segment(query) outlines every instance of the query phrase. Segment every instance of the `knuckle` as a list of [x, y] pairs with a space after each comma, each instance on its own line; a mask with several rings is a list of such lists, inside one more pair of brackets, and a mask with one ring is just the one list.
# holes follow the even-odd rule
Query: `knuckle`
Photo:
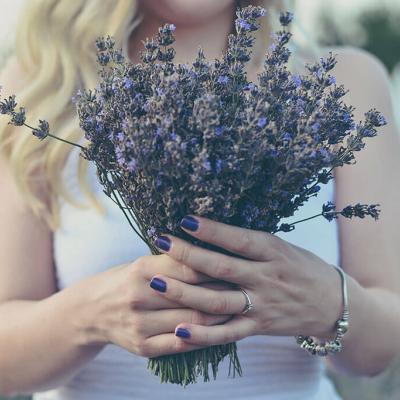
[[287, 251], [287, 242], [279, 237], [274, 235], [271, 235], [271, 244], [276, 253], [276, 255], [281, 257], [285, 255]]
[[[162, 265], [162, 267], [167, 268], [175, 268], [175, 260], [171, 258], [168, 254], [163, 254], [165, 253], [156, 256], [158, 261], [161, 261], [161, 263], [157, 263]], [[150, 264], [154, 265], [154, 261]], [[146, 256], [149, 257], [154, 257], [152, 256]], [[151, 263], [147, 262], [148, 265]]]
[[184, 245], [183, 245], [182, 249], [178, 257], [178, 260], [184, 264], [188, 264], [191, 258], [192, 246], [186, 244]]
[[152, 350], [149, 345], [147, 341], [143, 339], [136, 341], [134, 345], [134, 352], [138, 355], [144, 357], [151, 357], [152, 355]]
[[193, 310], [191, 316], [190, 322], [193, 324], [200, 325], [207, 325], [208, 319], [206, 315], [202, 312], [198, 310]]
[[130, 280], [134, 281], [144, 276], [144, 271], [146, 271], [149, 264], [149, 260], [147, 259], [151, 256], [146, 255], [138, 258], [130, 264], [129, 269], [129, 276]]
[[191, 268], [189, 267], [185, 264], [181, 263], [180, 266], [182, 274], [182, 280], [187, 283], [194, 284], [199, 282], [200, 281], [199, 276], [199, 274]]
[[187, 351], [190, 346], [189, 344], [183, 341], [178, 338], [175, 338], [173, 349], [171, 352], [171, 353], [173, 352], [177, 353]]
[[208, 237], [210, 242], [214, 242], [218, 239], [219, 233], [219, 232], [215, 225], [214, 224], [211, 226], [209, 225], [205, 222], [204, 221], [202, 226], [203, 232], [203, 234], [207, 237]]
[[151, 265], [151, 261], [153, 260], [154, 256], [148, 255], [143, 255], [139, 257], [138, 257], [135, 262], [139, 268], [146, 267], [149, 265]]
[[145, 330], [144, 328], [146, 325], [143, 320], [143, 316], [142, 318], [140, 314], [134, 314], [131, 318], [130, 323], [130, 327], [131, 327], [130, 331], [132, 332], [132, 336], [139, 339], [145, 337]]
[[266, 332], [271, 335], [275, 334], [274, 323], [276, 321], [276, 317], [273, 315], [276, 314], [273, 310], [270, 310], [267, 314], [263, 316], [263, 319], [258, 322], [258, 323], [260, 327], [259, 331], [262, 332]]
[[128, 304], [131, 310], [139, 310], [144, 309], [147, 302], [146, 298], [145, 297], [140, 295], [137, 290], [131, 289], [128, 298]]
[[127, 281], [128, 285], [131, 285], [131, 283], [136, 281], [140, 279], [140, 273], [142, 269], [139, 267], [138, 260], [135, 261], [129, 264], [128, 270], [127, 273]]
[[234, 342], [238, 340], [238, 336], [236, 332], [234, 331], [227, 331], [223, 336], [224, 343], [230, 343]]
[[212, 313], [217, 314], [227, 314], [228, 305], [227, 302], [226, 297], [219, 297], [215, 299], [214, 298], [211, 304], [211, 309]]
[[185, 292], [181, 285], [177, 284], [171, 285], [171, 281], [166, 284], [169, 286], [167, 291], [169, 299], [177, 302], [181, 302], [185, 300]]
[[229, 264], [228, 264], [226, 259], [224, 258], [226, 257], [220, 256], [216, 265], [214, 273], [214, 276], [219, 279], [224, 280], [224, 278], [227, 278], [232, 276], [234, 271], [233, 267]]
[[239, 239], [236, 245], [237, 250], [241, 252], [248, 252], [254, 245], [253, 232], [248, 229], [243, 229], [239, 235]]

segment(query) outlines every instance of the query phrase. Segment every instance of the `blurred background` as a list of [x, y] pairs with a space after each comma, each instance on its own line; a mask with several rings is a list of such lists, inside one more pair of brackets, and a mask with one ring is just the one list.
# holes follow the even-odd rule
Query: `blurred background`
[[[360, 47], [376, 55], [385, 65], [390, 74], [392, 85], [392, 94], [397, 118], [400, 123], [400, 0], [307, 0], [297, 0], [295, 9], [298, 22], [294, 34], [301, 36], [301, 40], [312, 40], [325, 45], [348, 45]], [[347, 377], [343, 375], [329, 373], [344, 400], [400, 400], [400, 359], [386, 371], [377, 377], [371, 378]], [[2, 11], [0, 17], [0, 70], [6, 59], [12, 52], [16, 21], [20, 8], [26, 0], [0, 0], [0, 7]]]

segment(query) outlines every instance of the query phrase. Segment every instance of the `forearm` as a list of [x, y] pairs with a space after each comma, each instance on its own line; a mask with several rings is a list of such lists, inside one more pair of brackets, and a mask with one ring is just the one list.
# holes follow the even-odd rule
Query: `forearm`
[[378, 374], [391, 364], [393, 359], [400, 356], [400, 295], [381, 288], [364, 288], [352, 277], [348, 276], [349, 310], [350, 308], [349, 330], [343, 337], [344, 348], [342, 352], [328, 356], [328, 363], [332, 364], [336, 369], [355, 375], [362, 375], [373, 376]]
[[102, 344], [87, 346], [84, 342], [82, 303], [84, 301], [82, 291], [79, 285], [61, 291], [41, 301], [27, 301], [19, 300], [6, 302], [0, 305], [0, 394], [10, 395], [30, 393], [53, 388], [61, 384], [70, 378], [102, 349]]

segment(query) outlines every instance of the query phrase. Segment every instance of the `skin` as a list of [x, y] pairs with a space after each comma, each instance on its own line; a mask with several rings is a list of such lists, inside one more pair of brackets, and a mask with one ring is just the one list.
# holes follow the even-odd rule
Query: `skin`
[[[168, 253], [158, 256], [144, 256], [87, 278], [61, 291], [57, 291], [52, 253], [52, 235], [48, 228], [28, 210], [4, 160], [0, 161], [0, 298], [0, 394], [22, 394], [56, 387], [65, 383], [109, 343], [114, 343], [137, 355], [146, 357], [187, 351], [256, 334], [292, 335], [298, 333], [329, 337], [334, 322], [340, 314], [340, 278], [336, 271], [317, 256], [271, 235], [227, 226], [200, 217], [200, 227], [194, 236], [249, 256], [247, 261], [202, 250], [171, 236], [172, 246]], [[339, 220], [341, 266], [348, 274], [351, 319], [349, 331], [344, 338], [345, 350], [326, 360], [335, 367], [353, 374], [374, 376], [384, 370], [399, 352], [400, 316], [399, 217], [396, 208], [400, 201], [400, 148], [390, 101], [387, 75], [380, 63], [366, 52], [350, 49], [337, 49], [339, 63], [334, 75], [352, 92], [346, 100], [357, 107], [356, 119], [362, 119], [362, 112], [374, 106], [384, 113], [389, 123], [357, 157], [358, 164], [336, 170], [336, 199], [338, 207], [359, 201], [381, 204], [382, 216], [378, 222], [367, 220]], [[142, 40], [151, 35], [172, 5], [177, 36], [177, 60], [193, 61], [192, 43], [201, 44], [208, 57], [219, 56], [232, 20], [232, 2], [204, 0], [199, 13], [198, 2], [182, 0], [149, 0], [146, 21], [131, 38], [129, 49], [133, 61]], [[24, 73], [13, 60], [0, 78], [4, 96], [23, 87]], [[238, 316], [245, 303], [244, 295], [231, 287], [235, 283], [247, 290], [256, 307], [244, 316]], [[148, 285], [154, 275], [167, 281], [167, 290], [164, 294], [154, 290]], [[189, 341], [174, 336], [177, 327], [187, 327], [193, 335]], [[158, 14], [150, 7], [157, 3]]]

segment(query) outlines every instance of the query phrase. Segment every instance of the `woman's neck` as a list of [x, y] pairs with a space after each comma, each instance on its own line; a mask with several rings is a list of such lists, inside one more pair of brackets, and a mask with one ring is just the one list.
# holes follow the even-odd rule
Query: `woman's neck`
[[[226, 50], [227, 42], [227, 37], [232, 29], [232, 22], [234, 18], [235, 9], [233, 4], [231, 8], [227, 8], [224, 12], [205, 22], [203, 21], [198, 24], [181, 24], [175, 23], [176, 27], [174, 34], [176, 41], [173, 46], [176, 52], [175, 63], [190, 63], [195, 60], [199, 46], [201, 46], [207, 59], [212, 60], [216, 58], [220, 58], [222, 53]], [[129, 58], [135, 63], [140, 62], [140, 53], [143, 49], [142, 41], [155, 35], [162, 24], [168, 22], [159, 19], [157, 15], [146, 10], [143, 10], [143, 19], [130, 36], [128, 44], [128, 50]]]

